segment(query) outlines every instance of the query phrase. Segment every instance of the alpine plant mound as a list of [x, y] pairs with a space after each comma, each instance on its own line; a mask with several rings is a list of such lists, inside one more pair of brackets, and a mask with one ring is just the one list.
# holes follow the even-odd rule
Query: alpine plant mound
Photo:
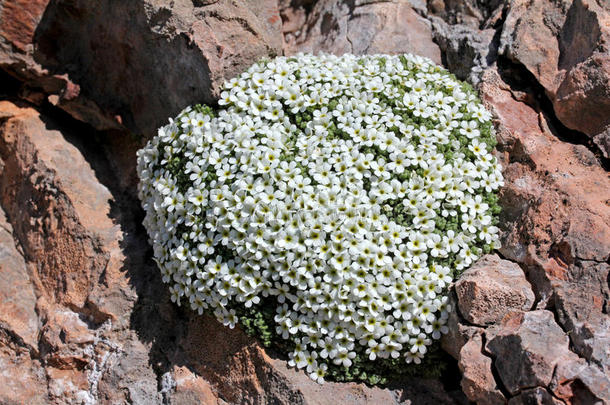
[[172, 300], [199, 312], [210, 311], [220, 322], [232, 328], [238, 324], [265, 343], [289, 355], [289, 365], [305, 370], [315, 381], [363, 379], [374, 383], [407, 367], [405, 363], [420, 363], [433, 341], [447, 331], [447, 288], [454, 278], [482, 254], [498, 247], [496, 190], [503, 184], [500, 167], [491, 153], [496, 142], [490, 117], [471, 87], [423, 57], [410, 56], [297, 55], [258, 62], [240, 76], [225, 83], [218, 109], [199, 105], [185, 109], [138, 153], [139, 193], [146, 216], [144, 220], [164, 282], [169, 283]]

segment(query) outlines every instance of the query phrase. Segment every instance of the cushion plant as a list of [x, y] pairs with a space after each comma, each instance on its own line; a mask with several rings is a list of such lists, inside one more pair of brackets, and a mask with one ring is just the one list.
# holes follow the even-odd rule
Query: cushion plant
[[496, 190], [503, 184], [500, 168], [491, 153], [496, 140], [490, 118], [471, 87], [423, 57], [408, 55], [338, 56], [301, 54], [294, 57], [280, 57], [255, 64], [238, 77], [225, 83], [217, 108], [199, 105], [185, 109], [138, 152], [139, 193], [146, 216], [144, 220], [164, 282], [169, 283], [172, 300], [199, 312], [208, 311], [226, 326], [240, 326], [288, 355], [290, 365], [304, 370], [319, 383], [328, 375], [338, 380], [367, 378], [373, 370], [390, 370], [421, 361], [433, 341], [447, 331], [447, 286], [480, 255], [498, 246]]

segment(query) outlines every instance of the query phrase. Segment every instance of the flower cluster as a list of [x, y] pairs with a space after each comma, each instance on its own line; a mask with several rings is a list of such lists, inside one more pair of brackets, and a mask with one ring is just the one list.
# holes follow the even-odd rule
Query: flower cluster
[[410, 55], [341, 56], [300, 54], [292, 58], [280, 57], [253, 65], [246, 73], [225, 83], [217, 112], [208, 107], [189, 107], [167, 125], [138, 154], [139, 192], [146, 214], [145, 223], [164, 282], [169, 283], [173, 302], [186, 304], [200, 313], [209, 309], [223, 324], [234, 327], [245, 309], [272, 305], [271, 327], [278, 337], [290, 343], [289, 363], [321, 383], [330, 367], [350, 368], [354, 362], [404, 358], [405, 362], [420, 362], [431, 342], [447, 331], [448, 306], [446, 292], [454, 277], [483, 253], [498, 246], [496, 190], [502, 185], [501, 169], [491, 153], [495, 140], [489, 116], [472, 89], [427, 59]]

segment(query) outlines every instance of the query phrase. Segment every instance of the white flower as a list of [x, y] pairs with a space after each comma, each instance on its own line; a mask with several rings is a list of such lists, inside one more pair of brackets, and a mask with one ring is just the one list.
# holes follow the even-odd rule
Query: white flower
[[501, 168], [490, 152], [493, 133], [488, 130], [491, 117], [472, 93], [426, 58], [408, 56], [298, 55], [257, 63], [242, 75], [225, 83], [218, 104], [223, 107], [213, 116], [198, 107], [187, 107], [138, 153], [139, 193], [146, 216], [144, 220], [164, 282], [169, 283], [172, 302], [185, 303], [199, 313], [212, 312], [221, 323], [233, 328], [246, 312], [243, 308], [258, 309], [262, 304], [276, 306], [269, 330], [296, 347], [289, 355], [289, 365], [306, 371], [310, 377], [321, 384], [331, 367], [352, 367], [355, 362], [395, 358], [419, 364], [432, 341], [447, 332], [448, 307], [446, 293], [452, 275], [474, 262], [482, 246], [499, 247], [499, 234], [487, 196], [503, 185]]

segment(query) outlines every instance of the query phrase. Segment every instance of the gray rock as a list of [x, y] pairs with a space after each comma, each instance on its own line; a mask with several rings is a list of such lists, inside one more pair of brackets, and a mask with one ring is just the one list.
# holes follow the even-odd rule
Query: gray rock
[[495, 33], [495, 29], [488, 29], [480, 30], [471, 26], [462, 24], [452, 25], [448, 24], [439, 17], [430, 17], [434, 33], [434, 38], [443, 54], [443, 62], [447, 68], [461, 80], [467, 80], [473, 84], [479, 83], [484, 70], [496, 59], [497, 53], [496, 45], [493, 41]]
[[546, 389], [542, 387], [536, 387], [534, 388], [526, 389], [516, 396], [511, 398], [508, 402], [509, 405], [520, 405], [524, 404], [533, 405], [563, 405], [563, 402], [560, 401], [552, 396], [552, 394]]
[[506, 317], [494, 332], [493, 336], [489, 336], [486, 348], [492, 355], [498, 374], [507, 390], [513, 395], [518, 394], [522, 388], [539, 386], [547, 386], [551, 381], [555, 367], [559, 363], [564, 359], [574, 355], [568, 350], [569, 338], [555, 322], [553, 314], [549, 311], [543, 310], [538, 310], [524, 313], [514, 313]]
[[352, 53], [359, 54], [387, 53], [391, 54], [410, 53], [428, 57], [438, 64], [442, 61], [439, 49], [432, 39], [432, 31], [429, 22], [414, 11], [408, 0], [386, 1], [347, 1], [323, 0], [316, 3], [306, 20], [304, 27], [297, 34], [286, 37], [285, 54], [293, 54], [299, 52], [324, 52], [336, 54]]
[[549, 387], [557, 398], [561, 399], [567, 403], [575, 403], [598, 404], [610, 402], [610, 377], [595, 366], [587, 363], [584, 359], [575, 357], [575, 358], [558, 364]]

